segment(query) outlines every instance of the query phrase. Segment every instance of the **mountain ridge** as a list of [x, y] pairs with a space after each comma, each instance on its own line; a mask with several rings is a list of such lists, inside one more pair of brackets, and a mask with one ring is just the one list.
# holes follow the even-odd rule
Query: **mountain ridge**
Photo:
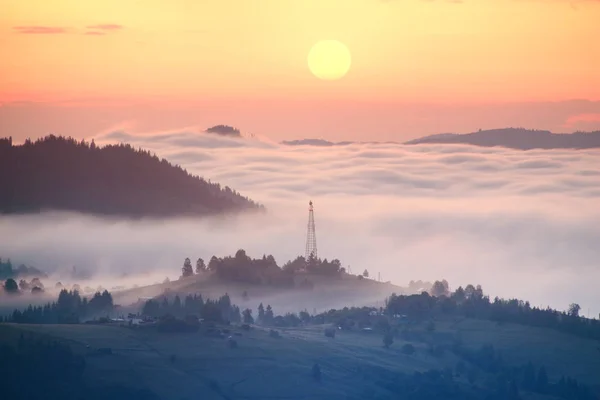
[[264, 210], [263, 206], [241, 195], [231, 188], [210, 182], [198, 176], [192, 175], [184, 169], [141, 149], [136, 150], [129, 144], [109, 145], [102, 147], [84, 141], [78, 142], [74, 139], [50, 135], [34, 142], [27, 140], [23, 145], [13, 145], [10, 138], [0, 140], [0, 204], [0, 214], [12, 214], [35, 213], [43, 211], [72, 211], [92, 214], [135, 217], [203, 216], [253, 210]]
[[520, 150], [543, 149], [587, 149], [600, 148], [600, 131], [584, 132], [579, 131], [571, 133], [554, 133], [544, 130], [532, 130], [521, 128], [502, 128], [498, 129], [482, 130], [465, 134], [449, 133], [434, 134], [403, 142], [390, 141], [384, 142], [371, 141], [367, 142], [346, 141], [340, 142], [334, 142], [321, 139], [314, 139], [310, 138], [287, 141], [282, 141], [281, 144], [292, 146], [318, 146], [323, 147], [340, 146], [354, 144], [391, 144], [406, 145], [429, 144], [467, 144], [482, 147], [503, 147]]

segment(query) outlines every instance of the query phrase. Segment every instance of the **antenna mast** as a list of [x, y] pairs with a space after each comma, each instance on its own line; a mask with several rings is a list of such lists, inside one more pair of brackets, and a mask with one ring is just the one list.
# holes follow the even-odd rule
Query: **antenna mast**
[[314, 218], [313, 206], [313, 202], [309, 200], [309, 214], [307, 231], [306, 244], [305, 261], [308, 262], [310, 258], [317, 259], [318, 256], [317, 249]]

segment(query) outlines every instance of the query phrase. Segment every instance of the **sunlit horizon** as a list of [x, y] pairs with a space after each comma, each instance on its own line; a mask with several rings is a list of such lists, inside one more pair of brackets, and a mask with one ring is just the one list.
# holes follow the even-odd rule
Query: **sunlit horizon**
[[[189, 125], [232, 124], [244, 130], [282, 138], [298, 137], [304, 131], [340, 140], [374, 136], [385, 140], [412, 138], [426, 134], [515, 126], [564, 132], [600, 129], [600, 52], [598, 48], [600, 3], [592, 1], [404, 1], [362, 0], [237, 2], [234, 7], [219, 1], [187, 2], [92, 0], [83, 4], [77, 1], [1, 0], [0, 49], [0, 118], [6, 130], [18, 137], [39, 137], [51, 131], [83, 137], [125, 122], [134, 122], [146, 129], [171, 129]], [[352, 65], [343, 80], [323, 81], [312, 75], [306, 61], [313, 44], [330, 38], [344, 43], [352, 55]], [[365, 131], [377, 120], [378, 132]], [[86, 114], [87, 126], [74, 113]]]

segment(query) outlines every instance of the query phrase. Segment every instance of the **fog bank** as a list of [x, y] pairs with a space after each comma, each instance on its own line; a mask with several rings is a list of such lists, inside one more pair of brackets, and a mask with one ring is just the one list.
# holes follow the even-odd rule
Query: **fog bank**
[[599, 315], [600, 296], [595, 286], [599, 279], [600, 241], [600, 151], [526, 151], [447, 145], [406, 146], [386, 144], [357, 144], [333, 147], [285, 146], [263, 139], [229, 139], [188, 130], [141, 135], [116, 132], [97, 137], [96, 143], [123, 141], [151, 150], [197, 174], [231, 187], [268, 207], [267, 214], [215, 219], [117, 220], [67, 213], [0, 217], [0, 256], [29, 264], [60, 277], [75, 267], [92, 272], [108, 288], [125, 281], [123, 275], [148, 274], [141, 284], [177, 278], [185, 256], [192, 259], [231, 255], [241, 247], [253, 258], [272, 253], [280, 265], [304, 252], [308, 199], [314, 202], [319, 255], [323, 258], [338, 258], [355, 273], [368, 269], [373, 278], [380, 272], [383, 279], [403, 286], [411, 280], [447, 279], [453, 288], [469, 283], [480, 284], [490, 296], [518, 297], [539, 305], [564, 309], [572, 302], [578, 302], [585, 314]]

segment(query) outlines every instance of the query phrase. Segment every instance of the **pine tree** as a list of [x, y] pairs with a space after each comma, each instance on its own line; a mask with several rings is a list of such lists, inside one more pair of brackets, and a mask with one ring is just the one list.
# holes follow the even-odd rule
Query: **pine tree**
[[265, 311], [264, 307], [262, 303], [260, 303], [258, 307], [258, 315], [257, 322], [260, 323], [264, 323], [265, 321]]
[[235, 306], [234, 306], [231, 313], [231, 321], [235, 323], [238, 323], [242, 321], [242, 319], [239, 307]]
[[272, 324], [272, 323], [274, 319], [274, 314], [271, 306], [269, 305], [267, 305], [267, 306], [264, 318], [265, 318], [265, 323], [268, 324]]
[[243, 313], [243, 319], [244, 323], [249, 324], [253, 324], [254, 322], [254, 320], [252, 316], [252, 310], [248, 309], [245, 309]]
[[177, 315], [181, 313], [182, 303], [181, 305], [181, 300], [179, 296], [180, 295], [176, 295], [174, 299], [172, 307], [173, 311], [174, 314]]
[[196, 274], [198, 274], [206, 270], [207, 268], [202, 258], [198, 258], [197, 262], [196, 263]]
[[165, 314], [168, 313], [170, 306], [167, 297], [164, 297], [162, 302], [161, 305], [161, 314]]
[[191, 262], [189, 258], [186, 258], [184, 262], [184, 264], [182, 268], [182, 278], [187, 278], [185, 277], [193, 276], [194, 273]]

